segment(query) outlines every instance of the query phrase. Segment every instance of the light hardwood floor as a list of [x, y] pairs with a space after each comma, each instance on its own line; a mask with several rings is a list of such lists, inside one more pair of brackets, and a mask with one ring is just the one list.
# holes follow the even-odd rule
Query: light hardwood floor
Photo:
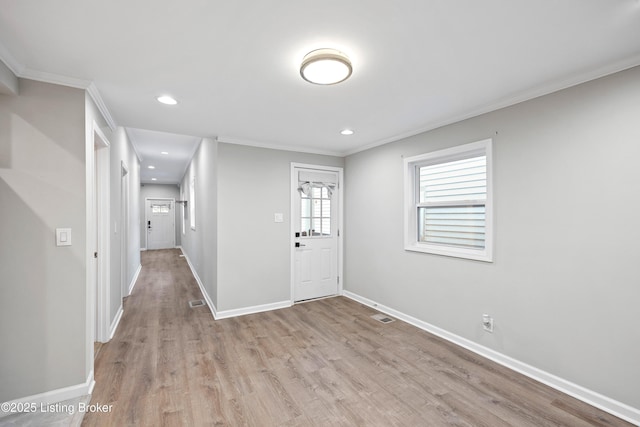
[[207, 307], [190, 308], [188, 302], [202, 297], [185, 261], [176, 250], [142, 252], [143, 269], [133, 293], [126, 301], [124, 314], [115, 337], [102, 348], [96, 360], [96, 384], [91, 404], [114, 405], [110, 413], [86, 413], [82, 426], [356, 426], [624, 426], [629, 424], [539, 383], [400, 321], [383, 325], [370, 317], [375, 311], [343, 297], [314, 301], [275, 311], [214, 321]]

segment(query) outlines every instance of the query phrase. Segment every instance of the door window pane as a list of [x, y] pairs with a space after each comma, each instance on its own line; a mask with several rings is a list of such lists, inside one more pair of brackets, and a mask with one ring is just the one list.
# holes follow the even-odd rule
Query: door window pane
[[311, 217], [311, 199], [305, 198], [303, 197], [301, 201], [301, 217]]
[[311, 228], [311, 219], [309, 218], [302, 218], [301, 221], [301, 232], [304, 233], [303, 236], [307, 236], [309, 231]]
[[306, 237], [331, 237], [331, 205], [330, 194], [327, 188], [323, 186], [314, 186], [313, 182], [308, 196], [301, 192], [300, 210], [301, 222], [301, 236]]

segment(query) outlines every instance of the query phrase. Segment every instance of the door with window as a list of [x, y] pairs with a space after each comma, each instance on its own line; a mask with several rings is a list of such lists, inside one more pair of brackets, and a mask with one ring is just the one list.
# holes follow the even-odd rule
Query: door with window
[[175, 224], [174, 199], [146, 199], [146, 212], [147, 250], [174, 248], [175, 246]]
[[336, 171], [299, 168], [294, 168], [292, 175], [293, 182], [292, 189], [292, 216], [294, 237], [293, 241], [294, 251], [293, 301], [300, 301], [328, 296], [337, 294], [339, 287], [338, 260], [339, 234], [338, 225], [339, 177]]

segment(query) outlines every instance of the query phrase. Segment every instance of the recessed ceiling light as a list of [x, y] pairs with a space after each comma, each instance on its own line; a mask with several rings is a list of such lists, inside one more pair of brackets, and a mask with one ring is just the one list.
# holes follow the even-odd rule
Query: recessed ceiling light
[[156, 181], [158, 179], [156, 178], [151, 178], [152, 181]]
[[148, 169], [155, 169], [155, 166], [150, 165], [149, 164]]
[[311, 83], [322, 85], [329, 85], [339, 83], [347, 79], [352, 74], [352, 66], [348, 57], [343, 53], [334, 49], [325, 48], [315, 50], [307, 54], [303, 59], [300, 69], [300, 74], [302, 78]]
[[170, 154], [166, 151], [162, 151], [161, 154], [166, 155]]
[[161, 103], [168, 105], [175, 105], [177, 104], [177, 100], [172, 97], [167, 95], [165, 95], [157, 97], [157, 100]]
[[343, 135], [350, 135], [354, 134], [354, 131], [350, 129], [345, 129], [340, 132]]

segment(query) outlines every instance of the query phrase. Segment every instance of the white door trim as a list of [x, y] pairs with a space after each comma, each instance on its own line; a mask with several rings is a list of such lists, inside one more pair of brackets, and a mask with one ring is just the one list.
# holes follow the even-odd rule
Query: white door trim
[[[95, 341], [106, 342], [109, 338], [109, 332], [110, 324], [109, 320], [110, 246], [110, 143], [96, 122], [93, 121], [87, 141], [86, 150], [86, 277], [87, 287], [86, 291], [87, 299], [87, 344], [86, 359], [87, 367], [93, 367], [93, 346]], [[94, 252], [98, 252], [98, 258], [94, 258]]]
[[120, 229], [121, 251], [121, 297], [123, 298], [129, 295], [128, 276], [128, 254], [129, 214], [129, 170], [124, 161], [121, 161], [121, 198]]
[[296, 199], [292, 196], [298, 187], [298, 181], [296, 173], [296, 168], [313, 169], [320, 171], [325, 171], [336, 172], [338, 175], [338, 226], [338, 263], [337, 267], [338, 273], [338, 295], [342, 295], [343, 291], [343, 252], [343, 239], [344, 193], [344, 169], [340, 167], [327, 166], [292, 162], [290, 172], [290, 299], [292, 306], [295, 302], [294, 292], [295, 290], [295, 232], [296, 226], [293, 220], [296, 207]]
[[144, 204], [145, 218], [143, 225], [145, 229], [145, 247], [147, 250], [149, 249], [148, 244], [148, 237], [147, 226], [149, 219], [148, 220], [147, 203], [150, 199], [151, 200], [172, 201], [173, 211], [172, 213], [174, 217], [173, 225], [172, 240], [173, 242], [172, 247], [176, 247], [176, 240], [175, 236], [176, 232], [176, 223], [175, 216], [176, 218], [175, 198], [150, 197], [147, 197]]

